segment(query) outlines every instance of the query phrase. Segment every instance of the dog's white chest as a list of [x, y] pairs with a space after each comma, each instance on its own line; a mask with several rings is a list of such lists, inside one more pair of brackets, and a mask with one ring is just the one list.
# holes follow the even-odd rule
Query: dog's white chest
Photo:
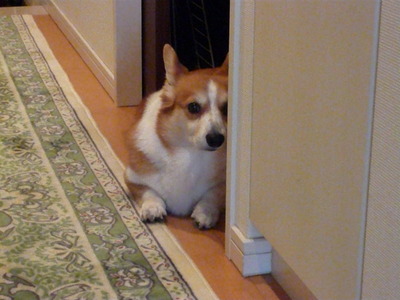
[[160, 91], [150, 96], [143, 117], [139, 123], [137, 130], [134, 136], [138, 149], [142, 151], [150, 162], [157, 170], [153, 173], [140, 175], [135, 173], [134, 169], [127, 168], [127, 179], [131, 182], [147, 186], [157, 193], [164, 201], [169, 212], [176, 215], [187, 215], [191, 213], [194, 206], [209, 189], [218, 184], [217, 180], [219, 173], [223, 172], [223, 164], [217, 162], [219, 156], [217, 152], [213, 152], [196, 149], [193, 147], [183, 148], [175, 147], [171, 152], [164, 146], [159, 137], [157, 131], [157, 118], [161, 105]]
[[171, 155], [166, 163], [157, 174], [148, 175], [145, 179], [146, 183], [154, 189], [163, 198], [167, 205], [167, 209], [174, 214], [183, 215], [188, 214], [195, 204], [201, 197], [212, 185], [212, 179], [215, 174], [212, 165], [212, 153], [193, 152], [183, 149]]

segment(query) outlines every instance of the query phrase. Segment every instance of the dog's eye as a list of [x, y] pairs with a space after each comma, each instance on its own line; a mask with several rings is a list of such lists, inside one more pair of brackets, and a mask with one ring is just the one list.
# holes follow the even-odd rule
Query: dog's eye
[[189, 103], [187, 107], [188, 111], [192, 114], [196, 114], [200, 113], [201, 109], [201, 107], [199, 103], [195, 102], [190, 102], [192, 103]]
[[225, 102], [221, 108], [221, 111], [224, 116], [227, 116], [228, 112], [228, 106], [227, 101], [226, 104]]

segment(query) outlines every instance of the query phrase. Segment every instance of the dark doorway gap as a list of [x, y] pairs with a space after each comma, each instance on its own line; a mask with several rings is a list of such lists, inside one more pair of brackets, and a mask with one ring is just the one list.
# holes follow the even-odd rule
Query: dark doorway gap
[[176, 51], [182, 64], [190, 70], [201, 68], [215, 67], [221, 65], [225, 58], [228, 51], [229, 43], [229, 0], [142, 0], [143, 18], [143, 84], [144, 96], [161, 88], [164, 82], [165, 75], [162, 57], [162, 51], [164, 43], [170, 43]]

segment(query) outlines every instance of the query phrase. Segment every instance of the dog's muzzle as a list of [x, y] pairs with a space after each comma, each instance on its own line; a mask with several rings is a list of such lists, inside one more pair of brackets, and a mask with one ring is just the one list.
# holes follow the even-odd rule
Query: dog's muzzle
[[212, 150], [215, 150], [221, 146], [224, 142], [225, 138], [223, 134], [213, 132], [206, 135], [206, 139], [208, 146], [212, 148]]

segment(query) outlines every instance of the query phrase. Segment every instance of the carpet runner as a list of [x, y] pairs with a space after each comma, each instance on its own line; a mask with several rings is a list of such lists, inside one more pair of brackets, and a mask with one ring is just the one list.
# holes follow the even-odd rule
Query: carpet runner
[[0, 299], [208, 299], [217, 299], [202, 276], [163, 224], [146, 225], [141, 222], [134, 203], [130, 200], [123, 184], [123, 167], [117, 159], [73, 89], [66, 75], [56, 60], [31, 16], [0, 16]]

